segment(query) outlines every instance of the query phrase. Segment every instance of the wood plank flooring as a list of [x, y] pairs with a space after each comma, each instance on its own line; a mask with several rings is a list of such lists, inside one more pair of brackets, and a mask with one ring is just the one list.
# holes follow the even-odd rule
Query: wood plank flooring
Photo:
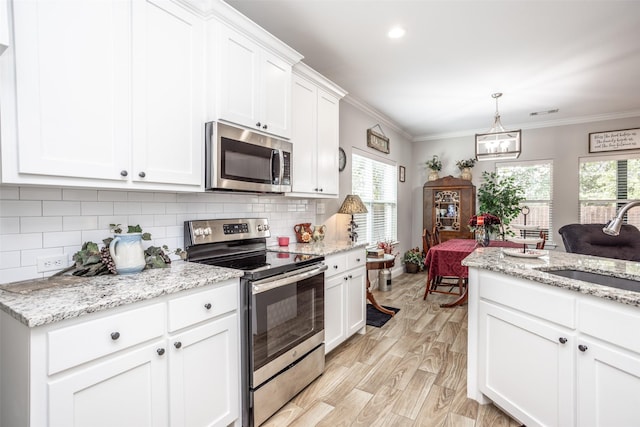
[[379, 304], [401, 308], [400, 312], [381, 328], [367, 326], [366, 335], [357, 334], [327, 355], [325, 373], [262, 425], [267, 427], [352, 426], [377, 426], [410, 427], [426, 426], [495, 427], [515, 427], [520, 425], [493, 405], [480, 405], [466, 397], [467, 306], [452, 308], [440, 308], [439, 303], [451, 301], [455, 296], [436, 294], [430, 294], [426, 302], [422, 299], [427, 273], [404, 274], [393, 280], [391, 292], [373, 292]]

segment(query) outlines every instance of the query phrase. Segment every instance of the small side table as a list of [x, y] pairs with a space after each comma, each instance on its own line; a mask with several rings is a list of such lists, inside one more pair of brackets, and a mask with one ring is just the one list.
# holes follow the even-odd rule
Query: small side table
[[384, 254], [384, 256], [379, 258], [377, 256], [376, 258], [368, 257], [366, 259], [366, 266], [367, 278], [366, 282], [367, 286], [366, 292], [367, 300], [380, 312], [394, 316], [396, 312], [384, 308], [378, 304], [370, 290], [369, 270], [373, 270], [386, 269], [393, 267], [395, 262], [395, 256], [388, 254]]

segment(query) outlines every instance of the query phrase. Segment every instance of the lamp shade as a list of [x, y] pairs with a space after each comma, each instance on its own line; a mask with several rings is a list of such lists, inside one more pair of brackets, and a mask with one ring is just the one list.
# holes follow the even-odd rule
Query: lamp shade
[[350, 214], [350, 215], [362, 213], [367, 213], [368, 211], [358, 195], [347, 195], [340, 208], [338, 213], [343, 214]]

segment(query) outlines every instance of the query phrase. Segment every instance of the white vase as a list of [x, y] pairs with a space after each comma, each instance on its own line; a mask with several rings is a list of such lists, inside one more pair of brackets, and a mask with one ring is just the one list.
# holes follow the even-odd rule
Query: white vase
[[461, 179], [471, 181], [472, 179], [471, 168], [467, 167], [466, 167], [461, 170]]
[[144, 250], [141, 238], [143, 233], [128, 233], [126, 234], [115, 234], [109, 246], [110, 254], [114, 262], [116, 270], [119, 275], [137, 273], [143, 270], [146, 264]]
[[439, 175], [437, 170], [431, 170], [428, 175], [428, 181], [434, 181], [438, 179], [439, 179]]

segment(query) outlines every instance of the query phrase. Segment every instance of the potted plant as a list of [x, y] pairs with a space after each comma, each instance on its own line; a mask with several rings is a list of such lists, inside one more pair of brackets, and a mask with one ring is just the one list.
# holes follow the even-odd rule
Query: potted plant
[[513, 235], [512, 231], [505, 232], [508, 226], [521, 212], [520, 202], [524, 201], [524, 191], [522, 187], [516, 183], [514, 177], [501, 177], [495, 172], [486, 172], [482, 172], [483, 182], [478, 190], [479, 211], [485, 213], [489, 213], [497, 217], [500, 222], [497, 226], [499, 234], [503, 240], [506, 234]]
[[417, 246], [405, 252], [403, 256], [403, 262], [405, 265], [406, 272], [414, 274], [423, 269], [424, 265], [424, 258], [421, 250]]
[[438, 173], [442, 168], [442, 163], [438, 156], [434, 155], [431, 160], [427, 161], [426, 165], [431, 171], [428, 176], [428, 181], [433, 181], [438, 179], [439, 177]]
[[457, 161], [456, 164], [461, 171], [461, 179], [470, 180], [468, 181], [472, 180], [472, 175], [470, 169], [474, 167], [477, 159], [471, 158], [470, 159]]

